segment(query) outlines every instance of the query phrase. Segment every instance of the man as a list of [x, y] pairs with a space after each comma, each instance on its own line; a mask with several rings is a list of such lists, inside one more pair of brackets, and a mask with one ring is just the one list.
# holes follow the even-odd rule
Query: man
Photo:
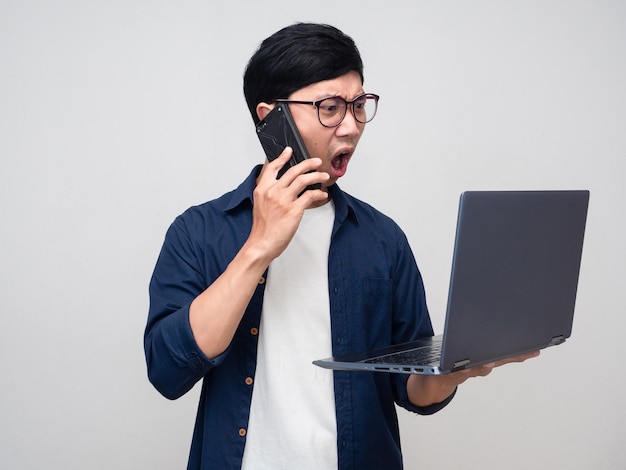
[[[314, 24], [294, 24], [265, 39], [251, 59], [244, 75], [244, 94], [254, 122], [263, 119], [279, 101], [287, 101], [311, 158], [289, 169], [279, 180], [276, 175], [292, 154], [288, 147], [275, 161], [257, 166], [237, 189], [180, 215], [169, 229], [150, 284], [151, 305], [144, 338], [149, 378], [160, 392], [171, 400], [180, 397], [202, 379], [202, 390], [188, 468], [402, 469], [400, 442], [395, 403], [420, 414], [435, 413], [450, 401], [458, 385], [469, 377], [487, 375], [497, 363], [440, 377], [361, 372], [329, 371], [312, 366], [313, 359], [413, 340], [433, 333], [425, 301], [422, 279], [405, 236], [394, 222], [370, 206], [341, 191], [335, 182], [344, 175], [367, 123], [375, 116], [379, 97], [363, 90], [363, 64], [353, 40], [332, 26]], [[319, 182], [321, 189], [303, 190]]]

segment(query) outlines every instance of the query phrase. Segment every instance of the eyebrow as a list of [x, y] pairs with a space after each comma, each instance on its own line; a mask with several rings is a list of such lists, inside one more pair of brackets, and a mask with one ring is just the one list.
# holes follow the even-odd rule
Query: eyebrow
[[361, 91], [356, 94], [351, 98], [347, 98], [343, 97], [340, 93], [321, 95], [317, 95], [319, 96], [311, 101], [318, 101], [329, 98], [341, 98], [347, 101], [350, 101], [359, 96], [366, 94], [366, 92], [361, 90]]

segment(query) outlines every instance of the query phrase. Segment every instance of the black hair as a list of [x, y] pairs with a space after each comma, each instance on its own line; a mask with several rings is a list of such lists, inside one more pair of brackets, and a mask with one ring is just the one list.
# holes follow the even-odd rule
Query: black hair
[[310, 23], [296, 23], [280, 30], [263, 41], [249, 61], [244, 74], [244, 95], [250, 112], [255, 123], [259, 121], [255, 107], [261, 102], [269, 103], [276, 99], [284, 99], [299, 89], [317, 82], [336, 78], [352, 71], [357, 71], [363, 83], [363, 63], [359, 52], [353, 40], [338, 29], [330, 25]]

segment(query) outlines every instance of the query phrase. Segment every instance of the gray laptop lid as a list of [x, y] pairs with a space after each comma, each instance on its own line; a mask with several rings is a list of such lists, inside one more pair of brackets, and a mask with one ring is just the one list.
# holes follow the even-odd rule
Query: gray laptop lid
[[507, 192], [469, 191], [461, 195], [449, 292], [441, 366], [446, 371], [469, 360], [473, 364], [486, 362], [516, 353], [535, 350], [564, 341], [571, 333], [589, 195], [588, 191], [511, 191]]
[[[440, 374], [559, 344], [571, 335], [589, 197], [589, 191], [469, 191], [461, 194], [445, 325], [443, 337], [393, 346], [375, 351], [361, 352], [314, 361], [316, 365], [329, 368], [382, 371], [404, 373], [427, 373]], [[413, 354], [442, 343], [441, 357], [435, 362], [417, 363], [412, 361]]]

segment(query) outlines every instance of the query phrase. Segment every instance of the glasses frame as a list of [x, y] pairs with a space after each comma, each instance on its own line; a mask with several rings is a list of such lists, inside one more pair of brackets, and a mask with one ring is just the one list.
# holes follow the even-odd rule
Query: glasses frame
[[[317, 110], [317, 114], [318, 120], [323, 127], [330, 128], [338, 127], [344, 120], [346, 116], [348, 107], [350, 107], [352, 114], [356, 121], [362, 124], [365, 124], [372, 121], [377, 114], [378, 102], [380, 98], [379, 95], [371, 93], [364, 93], [349, 101], [339, 96], [330, 96], [314, 101], [293, 100], [285, 99], [277, 99], [273, 101], [277, 103], [302, 104], [313, 105]], [[343, 114], [336, 124], [332, 125], [327, 125], [322, 122], [320, 114], [320, 104], [327, 99], [337, 99], [343, 101], [345, 104]], [[365, 121], [360, 120], [356, 115], [354, 108], [356, 102], [364, 97], [369, 98], [373, 98], [375, 101], [375, 107], [373, 115]]]

